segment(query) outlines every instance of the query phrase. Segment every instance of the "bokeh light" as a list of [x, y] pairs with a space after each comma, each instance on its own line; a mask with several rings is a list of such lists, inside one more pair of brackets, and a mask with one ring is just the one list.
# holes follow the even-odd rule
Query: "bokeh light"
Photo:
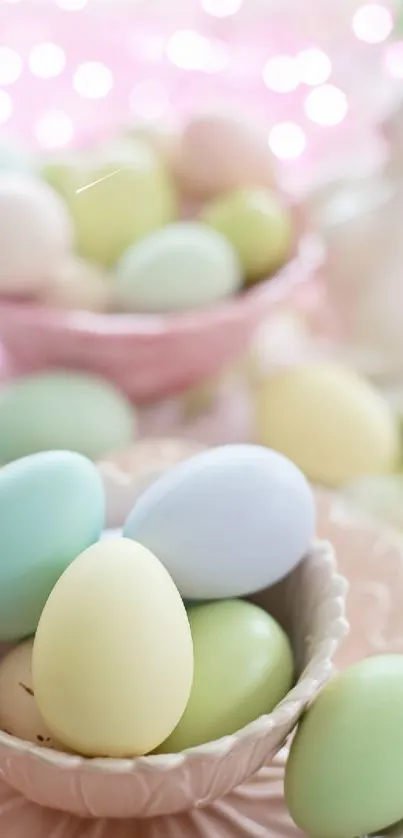
[[23, 66], [23, 62], [21, 56], [14, 50], [6, 46], [0, 46], [0, 85], [6, 86], [13, 83], [18, 80], [22, 72]]
[[79, 67], [74, 75], [73, 86], [77, 93], [84, 98], [95, 99], [101, 99], [106, 97], [113, 87], [113, 77], [111, 72], [107, 66], [100, 62], [85, 62]]
[[385, 68], [391, 77], [397, 79], [403, 79], [403, 41], [399, 41], [394, 43], [389, 44], [386, 49], [384, 58]]
[[0, 124], [6, 123], [10, 118], [13, 112], [13, 102], [10, 95], [6, 91], [0, 90]]
[[56, 110], [50, 111], [42, 115], [38, 121], [35, 128], [35, 135], [38, 141], [43, 148], [51, 149], [58, 148], [68, 145], [72, 138], [74, 133], [74, 128], [72, 120], [65, 112]]
[[374, 3], [369, 3], [358, 8], [353, 16], [352, 27], [355, 34], [359, 39], [370, 44], [380, 43], [387, 39], [391, 32], [393, 27], [393, 18], [391, 13], [388, 8], [380, 4]]
[[332, 67], [329, 56], [322, 50], [318, 48], [309, 48], [299, 52], [296, 57], [296, 63], [300, 81], [305, 84], [311, 86], [321, 85], [327, 81], [331, 75]]
[[172, 35], [167, 44], [167, 56], [171, 63], [181, 69], [188, 70], [196, 70], [208, 73], [214, 73], [224, 69], [228, 62], [229, 58], [228, 48], [223, 42], [209, 39], [204, 37], [194, 30], [179, 30]]
[[56, 0], [57, 5], [63, 10], [72, 11], [80, 10], [84, 8], [87, 4], [89, 0]]
[[285, 122], [276, 125], [270, 130], [268, 140], [270, 149], [276, 157], [284, 161], [298, 159], [306, 148], [306, 136], [302, 128], [297, 123], [291, 122]]
[[223, 18], [231, 16], [237, 13], [241, 8], [243, 4], [243, 0], [202, 0], [202, 7], [207, 13], [219, 18]]
[[347, 98], [344, 92], [334, 85], [329, 84], [325, 84], [310, 92], [305, 101], [305, 112], [310, 119], [317, 124], [323, 126], [333, 126], [342, 122], [347, 114], [348, 108]]
[[274, 92], [283, 93], [291, 92], [297, 88], [299, 84], [299, 80], [298, 66], [295, 58], [289, 55], [279, 55], [273, 57], [267, 61], [263, 71], [263, 77], [265, 85]]
[[56, 77], [61, 74], [65, 67], [66, 63], [66, 58], [64, 50], [58, 45], [49, 42], [40, 44], [33, 48], [29, 57], [29, 66], [31, 71], [34, 75], [44, 79]]

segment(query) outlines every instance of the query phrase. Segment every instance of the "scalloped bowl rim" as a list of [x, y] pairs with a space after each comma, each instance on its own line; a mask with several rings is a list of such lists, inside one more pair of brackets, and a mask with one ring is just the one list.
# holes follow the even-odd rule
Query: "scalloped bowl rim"
[[[129, 759], [101, 758], [90, 758], [45, 748], [10, 735], [0, 730], [0, 748], [31, 755], [40, 761], [64, 770], [98, 772], [106, 774], [127, 774], [142, 770], [166, 772], [201, 756], [227, 756], [242, 741], [248, 741], [262, 738], [287, 718], [293, 706], [298, 709], [310, 702], [316, 695], [319, 682], [303, 672], [298, 681], [271, 713], [261, 716], [235, 733], [205, 744], [193, 747], [178, 753], [166, 754], [151, 754]], [[332, 617], [327, 626], [327, 636], [319, 643], [315, 653], [308, 663], [309, 671], [313, 665], [321, 667], [321, 683], [332, 674], [333, 669], [332, 658], [340, 643], [349, 631], [345, 605], [348, 582], [338, 571], [333, 546], [327, 541], [316, 539], [307, 555], [320, 557], [321, 563], [327, 565], [329, 573], [329, 585], [331, 593], [328, 597], [335, 605]]]
[[18, 312], [21, 316], [44, 327], [78, 331], [104, 337], [117, 335], [148, 334], [152, 335], [192, 331], [197, 326], [201, 329], [209, 328], [216, 321], [222, 324], [223, 319], [242, 319], [246, 308], [255, 308], [261, 300], [274, 304], [282, 300], [284, 293], [283, 289], [291, 290], [307, 281], [309, 274], [316, 271], [323, 265], [325, 258], [323, 242], [318, 234], [307, 231], [300, 236], [295, 254], [275, 273], [234, 296], [207, 307], [187, 311], [160, 314], [138, 313], [101, 313], [77, 309], [69, 310], [57, 309], [39, 303], [0, 296], [0, 305], [4, 311]]

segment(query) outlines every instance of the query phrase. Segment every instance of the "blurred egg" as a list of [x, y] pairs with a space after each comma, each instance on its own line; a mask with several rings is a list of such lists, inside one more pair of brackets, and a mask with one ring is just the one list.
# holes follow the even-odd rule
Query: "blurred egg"
[[102, 484], [95, 466], [83, 456], [69, 451], [49, 451], [21, 459], [0, 469], [0, 640], [4, 641], [21, 639], [34, 633], [43, 607], [49, 594], [60, 575], [80, 552], [99, 539], [104, 526], [105, 502]]
[[99, 268], [75, 257], [70, 257], [59, 266], [49, 278], [42, 291], [42, 301], [50, 306], [65, 309], [78, 309], [96, 312], [103, 312], [107, 310], [110, 298], [110, 284], [107, 278]]
[[140, 494], [153, 482], [170, 467], [203, 450], [204, 446], [199, 443], [189, 440], [161, 439], [142, 439], [130, 448], [109, 454], [98, 463], [98, 470], [104, 486], [106, 497], [106, 526], [112, 528], [122, 526]]
[[60, 749], [45, 724], [38, 710], [33, 690], [31, 669], [33, 640], [31, 639], [22, 643], [10, 651], [0, 662], [0, 729], [11, 735], [47, 748]]
[[142, 546], [127, 539], [104, 540], [83, 552], [60, 579], [53, 590], [44, 608], [35, 638], [33, 656], [33, 678], [35, 694], [41, 714], [57, 739], [78, 752], [90, 756], [131, 757], [152, 751], [171, 733], [183, 714], [190, 694], [193, 674], [193, 646], [187, 614], [179, 594], [169, 575], [158, 559]]
[[349, 369], [333, 363], [318, 362], [298, 365], [262, 379], [256, 390], [256, 421], [259, 441], [289, 457], [312, 481], [336, 488], [366, 475], [374, 475], [394, 469], [398, 461], [400, 444], [398, 423], [386, 400], [365, 380]]
[[231, 244], [219, 233], [201, 224], [190, 222], [179, 222], [151, 235], [139, 244], [132, 246], [122, 258], [117, 267], [114, 289], [115, 300], [124, 310], [155, 313], [171, 312], [195, 309], [212, 304], [235, 293], [241, 285], [241, 270], [237, 255]]
[[77, 451], [93, 459], [98, 458], [107, 451], [126, 446], [132, 441], [135, 429], [135, 414], [131, 405], [124, 396], [105, 380], [85, 374], [61, 371], [34, 374], [11, 381], [0, 390], [0, 462], [6, 462], [39, 451], [61, 448]]
[[275, 193], [262, 189], [245, 189], [229, 193], [207, 205], [201, 213], [202, 220], [227, 238], [234, 247], [239, 257], [247, 282], [252, 283], [282, 266], [290, 254], [293, 235], [292, 219], [289, 210]]
[[207, 198], [236, 188], [259, 186], [272, 186], [275, 180], [274, 168], [272, 159], [264, 132], [260, 132], [255, 125], [241, 118], [220, 114], [208, 113], [193, 117], [185, 127], [180, 140], [177, 161], [177, 173], [183, 188], [192, 195]]
[[29, 153], [13, 138], [12, 140], [8, 140], [0, 139], [0, 172], [11, 172], [28, 173], [33, 170], [33, 161]]
[[174, 220], [177, 214], [177, 207], [173, 184], [162, 162], [151, 146], [143, 142], [134, 140], [117, 148], [103, 148], [65, 160], [49, 162], [43, 169], [43, 176], [63, 195], [74, 221], [80, 255], [91, 261], [106, 266], [112, 266], [130, 245]]
[[293, 678], [293, 655], [288, 637], [276, 621], [264, 610], [248, 602], [234, 600], [194, 606], [188, 609], [194, 652], [194, 677], [190, 698], [185, 711], [177, 727], [160, 748], [159, 752], [176, 752], [230, 735], [264, 714], [269, 713], [283, 698], [291, 687]]
[[401, 791], [403, 778], [403, 656], [390, 654], [366, 659], [339, 674], [320, 693], [301, 721], [291, 747], [285, 774], [285, 797], [287, 806], [295, 822], [311, 838], [355, 838], [360, 835], [377, 834], [403, 817], [403, 804]]
[[0, 294], [28, 294], [36, 291], [47, 276], [65, 259], [73, 244], [73, 228], [67, 209], [58, 195], [46, 184], [32, 176], [0, 172]]
[[152, 147], [167, 166], [169, 170], [175, 170], [177, 163], [179, 148], [179, 138], [177, 132], [165, 123], [151, 122], [151, 123], [140, 120], [132, 124], [126, 132], [126, 136], [137, 141], [139, 139], [152, 146]]
[[295, 465], [277, 453], [255, 445], [228, 445], [200, 453], [172, 468], [145, 490], [135, 505], [124, 527], [124, 535], [141, 543], [157, 555], [170, 573], [185, 599], [213, 599], [245, 595], [269, 586], [288, 574], [298, 563], [307, 551], [315, 531], [315, 510], [312, 492], [304, 477]]

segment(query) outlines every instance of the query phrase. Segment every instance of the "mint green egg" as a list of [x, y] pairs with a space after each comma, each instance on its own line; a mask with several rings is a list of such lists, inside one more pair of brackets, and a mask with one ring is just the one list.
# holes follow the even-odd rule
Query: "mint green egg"
[[185, 713], [174, 731], [157, 751], [166, 753], [176, 752], [217, 739], [235, 732], [263, 714], [270, 713], [290, 689], [293, 678], [293, 655], [288, 637], [276, 621], [261, 608], [248, 602], [239, 600], [226, 600], [189, 607], [187, 611], [192, 634], [194, 653], [194, 676], [191, 694]]
[[351, 838], [378, 832], [403, 818], [403, 656], [390, 654], [366, 659], [337, 675], [321, 692], [302, 720], [292, 744], [285, 774], [285, 800], [291, 815], [297, 825], [311, 838]]
[[20, 459], [0, 469], [0, 641], [15, 641], [34, 633], [46, 601], [57, 580], [67, 567], [82, 551], [100, 538], [105, 518], [105, 500], [103, 486], [95, 465], [82, 455], [67, 451], [50, 451]]
[[108, 452], [124, 448], [132, 442], [135, 426], [135, 418], [132, 406], [124, 396], [105, 380], [88, 375], [61, 371], [36, 374], [20, 378], [5, 385], [0, 391], [0, 464], [40, 451], [58, 449], [66, 449], [79, 452], [93, 460]]

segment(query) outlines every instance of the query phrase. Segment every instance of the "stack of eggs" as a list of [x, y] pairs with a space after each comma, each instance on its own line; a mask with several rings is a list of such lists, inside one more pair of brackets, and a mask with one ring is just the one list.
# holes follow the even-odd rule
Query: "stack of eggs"
[[268, 587], [289, 574], [307, 553], [316, 528], [313, 495], [302, 473], [287, 458], [258, 446], [227, 446], [199, 453], [168, 470], [140, 495], [123, 527], [123, 534], [103, 538], [105, 500], [101, 477], [95, 466], [82, 455], [64, 451], [39, 453], [9, 464], [0, 473], [0, 640], [22, 642], [9, 651], [0, 666], [0, 727], [11, 735], [48, 747], [88, 756], [132, 757], [153, 751], [174, 752], [230, 734], [274, 708], [290, 689], [295, 674], [291, 642], [276, 620], [256, 604], [242, 598]]
[[49, 159], [32, 174], [1, 169], [0, 174], [0, 294], [20, 298], [35, 299], [60, 308], [149, 313], [176, 312], [203, 308], [238, 293], [241, 289], [274, 273], [288, 260], [294, 239], [293, 221], [289, 210], [277, 188], [267, 143], [241, 119], [201, 115], [192, 119], [177, 136], [137, 129], [113, 142], [60, 159]]

